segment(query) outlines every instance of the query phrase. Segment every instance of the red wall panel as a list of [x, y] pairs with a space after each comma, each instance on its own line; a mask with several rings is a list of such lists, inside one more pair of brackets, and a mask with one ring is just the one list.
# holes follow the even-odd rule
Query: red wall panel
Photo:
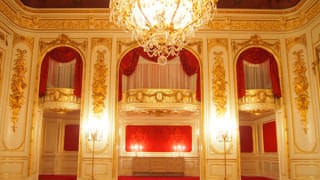
[[66, 125], [65, 128], [64, 145], [64, 150], [67, 151], [78, 151], [79, 135], [79, 125]]
[[174, 146], [181, 145], [185, 147], [184, 152], [190, 152], [192, 149], [192, 126], [144, 126], [130, 125], [126, 127], [126, 151], [129, 152], [135, 151], [130, 147], [136, 144], [140, 145], [144, 148], [140, 151], [147, 152], [174, 152]]
[[249, 153], [253, 152], [253, 144], [252, 127], [250, 126], [240, 126], [240, 144], [241, 152]]
[[277, 143], [276, 126], [275, 121], [271, 121], [273, 122], [264, 123], [263, 126], [263, 136], [264, 148], [264, 152], [277, 152]]

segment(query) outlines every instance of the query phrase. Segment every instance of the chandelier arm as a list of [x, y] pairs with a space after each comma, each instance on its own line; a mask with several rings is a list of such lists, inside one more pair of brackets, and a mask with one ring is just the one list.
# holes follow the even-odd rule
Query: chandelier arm
[[178, 8], [179, 10], [181, 0], [178, 0], [177, 3], [177, 5], [173, 15], [171, 19], [171, 23], [173, 24], [173, 21], [176, 15]]
[[145, 19], [146, 20], [146, 24], [148, 27], [152, 27], [152, 24], [151, 23], [145, 14], [141, 7], [141, 5], [140, 0], [136, 0], [137, 3], [138, 1], [137, 5], [138, 3], [138, 7], [141, 13]]

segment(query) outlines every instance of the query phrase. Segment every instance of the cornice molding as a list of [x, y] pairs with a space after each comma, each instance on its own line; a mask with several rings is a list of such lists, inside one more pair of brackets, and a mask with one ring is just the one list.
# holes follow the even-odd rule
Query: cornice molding
[[[0, 12], [10, 20], [14, 24], [25, 29], [37, 31], [46, 30], [56, 31], [67, 30], [83, 30], [108, 31], [112, 32], [119, 31], [123, 31], [113, 24], [108, 17], [109, 17], [109, 9], [65, 9], [61, 10], [45, 9], [36, 10], [25, 6], [17, 0], [2, 0], [0, 3]], [[218, 11], [216, 18], [200, 31], [222, 30], [237, 31], [264, 31], [269, 32], [282, 30], [283, 31], [288, 31], [296, 29], [305, 25], [319, 15], [320, 1], [304, 1], [297, 5], [296, 7], [279, 11], [273, 10], [229, 10], [223, 9]], [[71, 12], [73, 15], [69, 16]]]

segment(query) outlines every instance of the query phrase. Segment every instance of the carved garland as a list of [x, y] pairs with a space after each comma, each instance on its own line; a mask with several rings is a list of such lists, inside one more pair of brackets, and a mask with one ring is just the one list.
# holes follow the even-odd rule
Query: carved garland
[[92, 86], [93, 90], [92, 94], [93, 100], [93, 112], [97, 114], [101, 113], [104, 110], [105, 106], [104, 100], [105, 100], [107, 92], [106, 78], [107, 72], [107, 68], [104, 62], [105, 60], [105, 55], [106, 51], [102, 51], [102, 52], [98, 50], [97, 53], [97, 61], [94, 66], [94, 71], [93, 82]]
[[18, 119], [19, 113], [24, 101], [24, 90], [27, 86], [25, 78], [25, 73], [27, 72], [26, 67], [26, 63], [25, 54], [28, 52], [25, 50], [17, 49], [17, 55], [16, 53], [17, 58], [15, 59], [14, 68], [13, 67], [14, 72], [13, 76], [11, 78], [11, 92], [9, 102], [10, 100], [10, 106], [12, 110], [12, 130], [15, 132], [17, 125], [16, 126]]
[[222, 117], [225, 114], [226, 110], [226, 105], [227, 101], [226, 94], [226, 88], [225, 71], [224, 65], [223, 63], [222, 52], [213, 52], [214, 54], [214, 61], [212, 74], [213, 74], [212, 86], [213, 94], [213, 101], [215, 105], [217, 114], [218, 117]]
[[304, 132], [307, 133], [308, 130], [307, 125], [307, 113], [309, 105], [310, 104], [309, 99], [308, 90], [309, 86], [306, 74], [307, 69], [303, 58], [302, 50], [298, 51], [292, 52], [295, 57], [294, 68], [295, 77], [294, 78], [294, 89], [297, 96], [295, 98], [296, 104], [300, 114], [301, 121], [303, 125]]

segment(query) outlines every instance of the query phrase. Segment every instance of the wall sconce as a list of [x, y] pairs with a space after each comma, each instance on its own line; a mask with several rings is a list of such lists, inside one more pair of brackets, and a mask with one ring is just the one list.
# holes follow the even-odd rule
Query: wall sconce
[[181, 144], [177, 145], [174, 145], [173, 147], [174, 151], [179, 155], [177, 156], [181, 156], [183, 152], [184, 152], [186, 147], [183, 145], [179, 145]]
[[102, 127], [92, 122], [91, 122], [88, 128], [88, 141], [91, 142], [92, 142], [92, 161], [91, 176], [92, 180], [94, 180], [94, 168], [95, 152], [95, 143], [100, 141], [102, 140], [102, 136], [103, 130], [102, 132]]
[[224, 180], [227, 180], [227, 156], [226, 143], [228, 143], [232, 142], [232, 137], [233, 129], [231, 125], [231, 124], [224, 123], [222, 126], [217, 129], [217, 135], [216, 137], [218, 142], [223, 142], [224, 156]]
[[133, 144], [135, 145], [131, 145], [130, 147], [132, 151], [134, 151], [136, 156], [138, 156], [138, 152], [141, 152], [143, 150], [143, 146], [140, 144]]

